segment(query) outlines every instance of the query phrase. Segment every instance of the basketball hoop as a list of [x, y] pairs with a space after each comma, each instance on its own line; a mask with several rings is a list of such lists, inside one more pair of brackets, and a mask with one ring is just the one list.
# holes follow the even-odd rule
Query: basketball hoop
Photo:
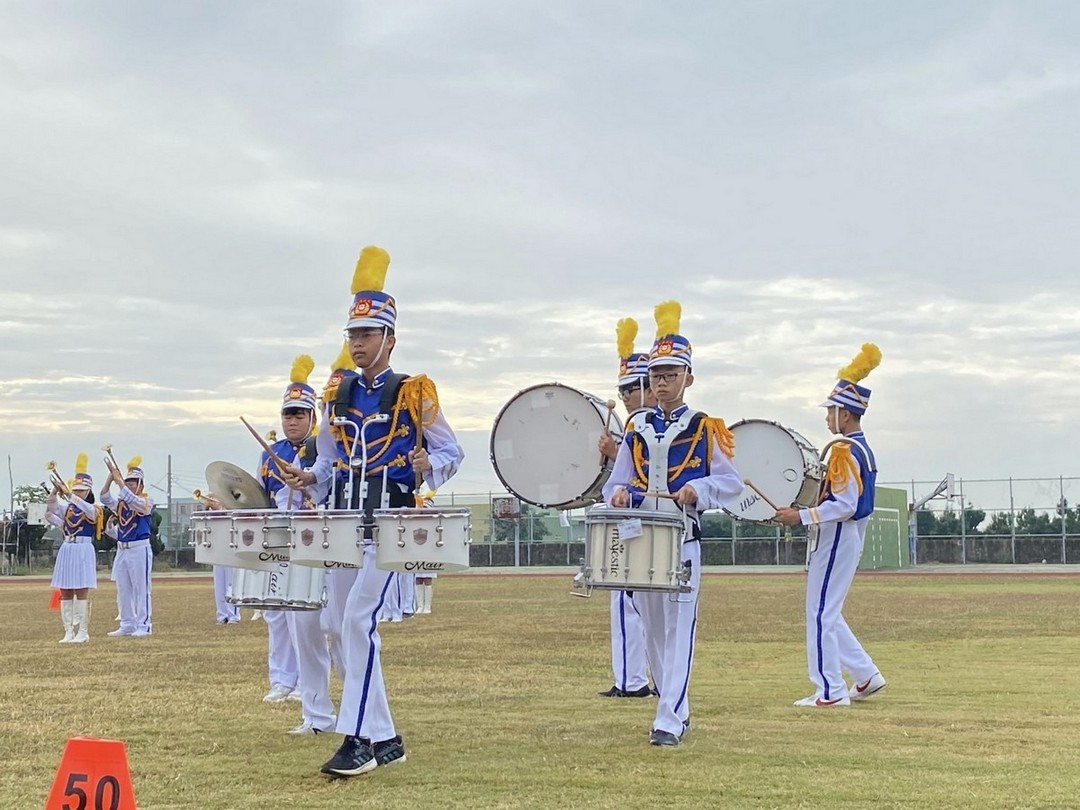
[[521, 516], [520, 500], [515, 497], [492, 497], [492, 514], [494, 519], [499, 520], [518, 520]]

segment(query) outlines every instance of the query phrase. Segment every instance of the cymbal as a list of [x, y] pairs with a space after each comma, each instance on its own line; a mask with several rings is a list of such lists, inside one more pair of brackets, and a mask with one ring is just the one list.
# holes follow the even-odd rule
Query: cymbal
[[215, 461], [208, 465], [205, 472], [208, 485], [215, 498], [227, 509], [265, 509], [271, 506], [270, 500], [260, 482], [240, 467], [225, 461]]

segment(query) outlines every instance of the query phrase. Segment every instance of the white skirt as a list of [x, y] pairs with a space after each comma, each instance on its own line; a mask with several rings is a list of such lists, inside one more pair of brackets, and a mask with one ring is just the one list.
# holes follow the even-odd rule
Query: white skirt
[[91, 540], [80, 538], [79, 542], [65, 541], [59, 548], [54, 567], [51, 584], [53, 588], [68, 589], [97, 588], [97, 583], [95, 546]]

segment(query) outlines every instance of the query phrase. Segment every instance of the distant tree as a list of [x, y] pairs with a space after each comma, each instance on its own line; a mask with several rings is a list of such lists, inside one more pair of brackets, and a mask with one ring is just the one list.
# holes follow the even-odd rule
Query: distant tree
[[13, 499], [16, 504], [24, 508], [31, 503], [44, 503], [48, 494], [40, 485], [22, 485], [15, 488], [12, 494]]
[[[529, 523], [531, 520], [531, 540], [540, 541], [551, 533], [545, 521], [540, 519], [541, 515], [540, 511], [526, 503], [521, 503], [521, 537], [522, 541], [528, 541], [530, 537]], [[494, 519], [494, 540], [504, 542], [513, 542], [515, 534], [515, 521], [506, 519]]]

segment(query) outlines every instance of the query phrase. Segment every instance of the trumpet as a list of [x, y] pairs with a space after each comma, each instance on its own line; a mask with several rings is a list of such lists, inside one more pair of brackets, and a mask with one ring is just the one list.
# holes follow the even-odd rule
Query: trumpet
[[50, 461], [44, 466], [49, 472], [49, 482], [57, 491], [63, 497], [68, 498], [71, 496], [71, 492], [63, 478], [56, 472], [56, 465], [55, 461]]
[[112, 452], [112, 444], [104, 444], [101, 449], [107, 454], [104, 460], [106, 467], [109, 469], [110, 473], [115, 473], [122, 477], [123, 473]]
[[222, 504], [210, 493], [203, 494], [200, 489], [195, 489], [192, 494], [194, 498], [202, 504], [208, 509], [212, 511], [218, 511], [223, 509]]

